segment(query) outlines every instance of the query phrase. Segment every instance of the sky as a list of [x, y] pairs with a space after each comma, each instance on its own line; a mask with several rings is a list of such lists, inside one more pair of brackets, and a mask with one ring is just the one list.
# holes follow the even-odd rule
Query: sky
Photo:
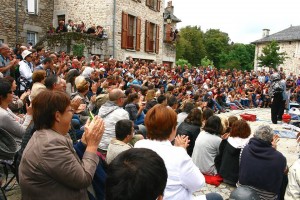
[[[177, 28], [179, 29], [188, 25], [195, 26], [200, 26], [201, 30], [205, 32], [210, 29], [218, 29], [223, 32], [228, 33], [231, 42], [248, 44], [254, 41], [262, 38], [262, 29], [270, 29], [270, 35], [290, 27], [291, 25], [296, 26], [300, 25], [300, 21], [299, 0], [220, 0], [173, 0], [172, 3], [174, 7], [174, 15], [183, 21], [177, 24]], [[165, 5], [166, 7], [169, 0], [165, 0]]]

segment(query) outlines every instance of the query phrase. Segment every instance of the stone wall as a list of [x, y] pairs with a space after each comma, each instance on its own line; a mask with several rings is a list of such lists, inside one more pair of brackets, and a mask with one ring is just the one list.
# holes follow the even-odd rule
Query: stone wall
[[[288, 57], [282, 65], [278, 66], [278, 70], [280, 67], [284, 67], [283, 68], [286, 73], [287, 74], [291, 72], [292, 72], [295, 74], [300, 74], [300, 41], [292, 41], [290, 42], [279, 42], [280, 50], [280, 52], [286, 52], [287, 54], [286, 56]], [[262, 49], [267, 45], [265, 44], [258, 44], [257, 46], [256, 44], [255, 54], [255, 58], [254, 65], [257, 69], [258, 63], [257, 57], [258, 58], [262, 53]]]
[[[29, 15], [27, 12], [27, 1], [17, 0], [18, 10], [18, 42], [25, 46], [27, 43], [27, 31], [31, 31], [37, 33], [37, 40], [42, 37], [48, 31], [48, 26], [52, 23], [53, 15], [53, 0], [38, 0], [38, 15]], [[16, 32], [16, 1], [12, 0], [1, 0], [1, 6], [4, 10], [0, 16], [0, 39], [5, 37], [5, 42], [11, 46], [9, 47], [14, 47], [17, 41]]]
[[[170, 56], [163, 55], [164, 48], [163, 37], [163, 27], [164, 21], [163, 17], [164, 7], [164, 0], [161, 1], [160, 12], [152, 10], [146, 6], [146, 0], [141, 0], [141, 2], [133, 0], [116, 0], [116, 14], [115, 47], [115, 58], [118, 60], [123, 60], [129, 56], [136, 58], [151, 60], [155, 60], [159, 63], [163, 61], [163, 57], [169, 57], [175, 59], [175, 52], [171, 53], [166, 53]], [[108, 36], [108, 54], [113, 56], [113, 18], [114, 0], [104, 0], [100, 2], [93, 0], [78, 1], [70, 0], [54, 0], [54, 12], [53, 23], [57, 26], [57, 15], [65, 15], [66, 21], [72, 19], [76, 23], [84, 22], [87, 28], [93, 24], [98, 25], [102, 25]], [[141, 18], [141, 51], [134, 51], [121, 49], [121, 39], [122, 17], [122, 12], [124, 11], [131, 15]], [[147, 20], [160, 26], [160, 31], [159, 54], [145, 52], [145, 21]]]

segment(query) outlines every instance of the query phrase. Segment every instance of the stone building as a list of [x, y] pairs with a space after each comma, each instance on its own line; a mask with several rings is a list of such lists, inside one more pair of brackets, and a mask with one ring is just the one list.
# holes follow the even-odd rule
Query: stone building
[[282, 65], [278, 66], [278, 68], [283, 68], [286, 73], [288, 73], [292, 72], [295, 74], [300, 74], [300, 26], [292, 26], [279, 32], [275, 33], [271, 35], [269, 33], [270, 29], [264, 29], [263, 32], [263, 38], [255, 41], [251, 43], [256, 44], [255, 52], [255, 56], [254, 65], [256, 70], [262, 69], [260, 68], [262, 67], [258, 66], [258, 62], [257, 58], [262, 54], [262, 50], [269, 42], [274, 41], [272, 40], [277, 41], [280, 47], [280, 52], [286, 52], [288, 57]]
[[34, 45], [39, 39], [45, 35], [49, 26], [52, 22], [53, 18], [53, 0], [27, 0], [23, 1], [19, 0], [2, 0], [1, 3], [0, 28], [0, 43], [8, 43], [10, 47], [14, 47], [17, 42], [23, 45], [27, 45], [30, 41]]
[[[92, 0], [79, 1], [69, 0], [54, 0], [53, 23], [55, 27], [60, 19], [61, 20], [67, 21], [71, 19], [76, 24], [84, 23], [87, 29], [93, 25], [102, 25], [108, 37], [108, 55], [103, 55], [104, 57], [108, 56], [113, 57], [118, 60], [124, 60], [131, 55], [135, 59], [142, 59], [150, 61], [156, 61], [159, 63], [167, 63], [171, 65], [175, 62], [176, 51], [175, 49], [174, 42], [165, 40], [169, 35], [174, 37], [174, 31], [176, 28], [176, 23], [180, 22], [180, 20], [174, 16], [172, 3], [168, 2], [168, 9], [163, 10], [164, 0], [107, 0], [99, 2]], [[164, 14], [166, 11], [169, 15]], [[91, 53], [95, 53], [92, 49]]]

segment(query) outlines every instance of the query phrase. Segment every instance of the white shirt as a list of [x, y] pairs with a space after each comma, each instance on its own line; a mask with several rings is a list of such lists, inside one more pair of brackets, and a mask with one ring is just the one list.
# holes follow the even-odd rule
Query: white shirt
[[186, 112], [182, 112], [178, 114], [177, 117], [177, 126], [178, 128], [180, 124], [185, 120], [188, 115]]
[[[171, 142], [167, 140], [165, 141], [160, 141], [144, 139], [139, 141], [135, 144], [135, 148], [146, 148], [150, 149], [154, 151], [164, 160], [168, 175], [167, 184], [164, 193], [163, 200], [190, 200], [195, 199], [193, 195], [194, 192], [202, 188], [205, 184], [205, 179], [199, 170], [192, 161], [184, 148], [172, 146]], [[206, 199], [205, 195], [200, 195], [196, 199], [204, 200]]]
[[[29, 65], [29, 63], [23, 60], [19, 62], [19, 68], [20, 76], [25, 78], [27, 81], [32, 82], [33, 67], [31, 62]], [[21, 90], [24, 90], [25, 89], [21, 84]]]

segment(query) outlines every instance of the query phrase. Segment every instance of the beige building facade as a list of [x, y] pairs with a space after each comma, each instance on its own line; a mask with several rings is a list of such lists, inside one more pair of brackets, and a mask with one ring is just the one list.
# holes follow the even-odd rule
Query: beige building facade
[[[55, 28], [57, 25], [59, 20], [64, 19], [66, 22], [71, 19], [76, 24], [84, 23], [87, 29], [93, 25], [100, 25], [103, 27], [108, 39], [107, 52], [108, 55], [104, 55], [104, 57], [113, 57], [118, 60], [124, 60], [130, 56], [136, 59], [142, 59], [151, 61], [155, 61], [159, 63], [175, 63], [176, 53], [174, 42], [166, 42], [166, 31], [167, 20], [163, 17], [165, 12], [164, 5], [164, 0], [104, 0], [100, 2], [93, 0], [78, 1], [70, 0], [54, 0], [53, 23]], [[177, 21], [169, 22], [168, 27], [172, 25], [172, 30], [175, 30]], [[172, 15], [173, 11], [172, 3], [168, 3], [169, 7], [172, 7]]]
[[282, 67], [286, 73], [287, 74], [291, 73], [300, 75], [300, 26], [292, 26], [284, 30], [271, 35], [268, 34], [270, 30], [266, 29], [263, 30], [263, 38], [254, 42], [252, 42], [256, 45], [255, 52], [255, 58], [254, 62], [255, 70], [261, 70], [263, 66], [259, 66], [258, 60], [257, 59], [262, 53], [263, 48], [270, 42], [274, 40], [278, 42], [280, 48], [279, 52], [286, 52], [286, 57], [287, 57], [284, 63], [284, 64], [278, 66], [278, 69]]

